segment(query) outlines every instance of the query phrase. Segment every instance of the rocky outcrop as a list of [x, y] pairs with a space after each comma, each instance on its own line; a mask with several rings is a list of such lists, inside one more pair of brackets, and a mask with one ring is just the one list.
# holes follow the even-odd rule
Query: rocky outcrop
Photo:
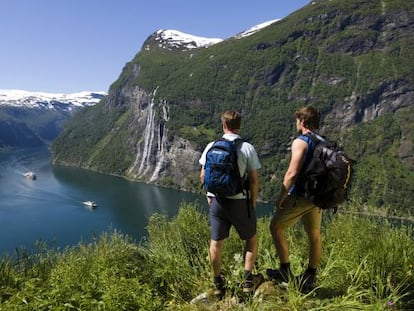
[[395, 81], [387, 82], [380, 86], [375, 90], [362, 96], [358, 96], [354, 93], [345, 99], [343, 104], [335, 106], [333, 108], [327, 115], [324, 121], [325, 125], [332, 130], [341, 131], [353, 125], [363, 122], [372, 121], [383, 114], [388, 112], [395, 113], [402, 109], [412, 107], [412, 98], [414, 98], [414, 86], [408, 81], [400, 80], [402, 81]]

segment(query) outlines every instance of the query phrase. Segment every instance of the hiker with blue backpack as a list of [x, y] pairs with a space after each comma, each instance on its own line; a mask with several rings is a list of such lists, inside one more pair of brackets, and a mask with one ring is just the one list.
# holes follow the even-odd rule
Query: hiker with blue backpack
[[209, 252], [209, 257], [213, 272], [214, 295], [220, 300], [224, 297], [226, 289], [226, 281], [222, 269], [222, 252], [225, 240], [229, 235], [230, 229], [233, 225], [241, 239], [245, 241], [244, 264], [244, 279], [242, 287], [244, 293], [251, 294], [265, 280], [261, 274], [252, 274], [258, 251], [258, 244], [256, 231], [257, 223], [255, 211], [259, 188], [259, 180], [257, 171], [261, 166], [255, 148], [249, 143], [242, 140], [239, 134], [241, 123], [241, 113], [230, 110], [223, 113], [221, 117], [223, 134], [222, 138], [208, 144], [203, 152], [199, 162], [202, 166], [199, 179], [203, 183], [209, 205], [209, 217], [211, 233]]
[[[302, 182], [306, 169], [311, 161], [316, 144], [310, 135], [316, 136], [317, 139], [324, 140], [321, 136], [314, 132], [319, 128], [320, 114], [314, 107], [303, 107], [295, 112], [296, 122], [296, 126], [299, 136], [292, 142], [290, 163], [284, 176], [282, 186], [275, 202], [276, 207], [270, 223], [270, 230], [280, 263], [280, 269], [267, 269], [267, 275], [273, 280], [285, 286], [288, 286], [288, 282], [293, 280], [298, 284], [301, 291], [308, 292], [315, 288], [316, 284], [316, 275], [317, 269], [322, 253], [321, 223], [322, 219], [322, 209], [317, 207], [306, 195], [304, 187]], [[308, 238], [309, 246], [309, 260], [307, 269], [299, 276], [294, 278], [290, 268], [289, 253], [289, 246], [285, 234], [286, 230], [300, 221], [298, 220], [302, 220]]]

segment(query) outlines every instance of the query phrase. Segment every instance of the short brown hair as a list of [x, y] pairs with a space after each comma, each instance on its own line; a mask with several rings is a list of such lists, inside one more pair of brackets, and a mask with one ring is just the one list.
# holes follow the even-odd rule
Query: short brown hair
[[301, 121], [303, 121], [303, 125], [308, 129], [312, 130], [313, 129], [319, 129], [320, 115], [319, 111], [315, 108], [311, 106], [307, 106], [299, 109], [295, 112], [295, 117]]
[[241, 125], [241, 115], [239, 112], [232, 110], [228, 110], [224, 112], [221, 117], [221, 121], [226, 124], [227, 128], [230, 130], [239, 130]]

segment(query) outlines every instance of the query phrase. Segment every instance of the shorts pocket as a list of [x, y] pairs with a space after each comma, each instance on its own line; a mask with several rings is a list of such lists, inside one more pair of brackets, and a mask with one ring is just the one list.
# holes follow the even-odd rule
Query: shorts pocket
[[284, 201], [283, 201], [282, 205], [282, 209], [290, 209], [296, 206], [296, 196], [294, 195], [288, 195]]

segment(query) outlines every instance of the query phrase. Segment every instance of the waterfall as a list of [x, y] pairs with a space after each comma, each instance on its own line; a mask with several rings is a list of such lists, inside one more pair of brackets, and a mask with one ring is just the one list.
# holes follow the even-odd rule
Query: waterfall
[[[165, 124], [168, 120], [169, 116], [168, 111], [168, 106], [165, 101], [161, 103], [162, 113], [162, 120], [158, 124], [156, 121], [156, 104], [153, 96], [149, 105], [145, 108], [144, 113], [146, 114], [145, 123], [145, 127], [142, 133], [142, 137], [139, 141], [137, 145], [136, 155], [134, 163], [129, 170], [129, 174], [132, 174], [139, 178], [145, 178], [145, 176], [150, 176], [149, 183], [158, 180], [161, 170], [167, 166], [168, 162], [167, 152], [165, 147], [167, 143], [167, 136], [166, 134], [167, 130]], [[155, 94], [156, 90], [152, 93]]]
[[150, 179], [150, 183], [158, 179], [159, 175], [160, 172], [166, 162], [167, 159], [166, 152], [164, 152], [164, 147], [166, 144], [166, 137], [167, 139], [165, 124], [168, 120], [168, 108], [166, 102], [164, 101], [162, 105], [163, 115], [163, 122], [160, 122], [159, 127], [157, 145], [158, 146], [157, 150], [156, 159], [157, 161], [152, 175]]
[[[145, 175], [150, 167], [151, 167], [150, 162], [151, 148], [153, 143], [154, 135], [155, 130], [154, 129], [155, 118], [154, 107], [154, 99], [152, 99], [147, 112], [146, 126], [143, 133], [143, 151], [141, 157], [141, 162], [138, 169], [138, 176]], [[139, 151], [137, 155], [138, 157], [140, 152]]]

